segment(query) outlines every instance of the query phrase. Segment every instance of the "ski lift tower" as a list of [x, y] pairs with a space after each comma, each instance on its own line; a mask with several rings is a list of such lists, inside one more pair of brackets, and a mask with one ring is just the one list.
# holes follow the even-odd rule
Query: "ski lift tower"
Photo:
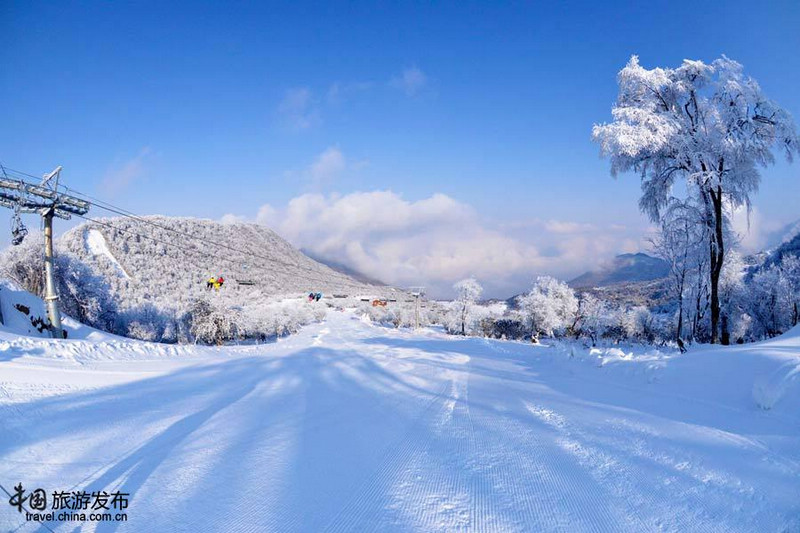
[[415, 301], [415, 329], [419, 329], [420, 325], [420, 304], [421, 298], [423, 298], [425, 294], [425, 287], [410, 287], [409, 291], [411, 295]]
[[55, 170], [45, 175], [40, 184], [33, 184], [23, 180], [9, 178], [4, 169], [0, 173], [0, 205], [14, 210], [16, 215], [20, 213], [36, 213], [42, 217], [44, 229], [44, 253], [45, 299], [52, 338], [63, 338], [63, 332], [58, 304], [58, 297], [55, 287], [53, 241], [53, 217], [69, 220], [72, 215], [84, 216], [92, 205], [88, 202], [70, 195], [59, 193], [58, 184], [62, 167], [58, 166]]

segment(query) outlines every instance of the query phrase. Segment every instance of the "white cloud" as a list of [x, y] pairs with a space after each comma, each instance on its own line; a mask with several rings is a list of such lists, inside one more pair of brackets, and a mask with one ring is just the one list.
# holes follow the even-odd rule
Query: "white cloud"
[[595, 229], [593, 225], [581, 223], [555, 220], [549, 220], [544, 225], [546, 230], [553, 233], [566, 234], [584, 231], [590, 231]]
[[309, 168], [309, 172], [313, 185], [320, 186], [331, 180], [345, 170], [346, 166], [346, 159], [342, 152], [336, 147], [329, 147], [320, 154]]
[[151, 153], [150, 147], [143, 147], [136, 156], [108, 170], [101, 181], [99, 187], [104, 194], [111, 195], [115, 195], [121, 192], [143, 176], [146, 161]]
[[476, 276], [486, 287], [488, 296], [509, 296], [528, 287], [535, 276], [544, 273], [570, 278], [621, 252], [644, 247], [641, 238], [633, 232], [613, 232], [589, 224], [536, 220], [501, 226], [484, 222], [472, 207], [443, 194], [434, 194], [418, 201], [410, 201], [391, 191], [373, 191], [345, 194], [305, 194], [291, 199], [285, 207], [262, 206], [256, 218], [257, 222], [267, 225], [298, 247], [307, 249], [318, 255], [346, 264], [371, 276], [399, 286], [426, 285], [434, 296], [448, 296], [453, 282], [468, 276]]
[[270, 227], [275, 227], [279, 222], [278, 218], [278, 214], [277, 210], [268, 204], [265, 204], [260, 207], [256, 216], [256, 223], [264, 225]]
[[739, 243], [745, 253], [752, 253], [761, 251], [766, 247], [775, 245], [776, 233], [784, 227], [784, 224], [776, 220], [767, 218], [758, 208], [752, 207], [749, 212], [745, 206], [742, 206], [733, 210], [730, 215], [731, 225], [732, 228], [739, 238]]
[[277, 108], [278, 113], [289, 128], [295, 131], [301, 131], [309, 129], [322, 122], [322, 113], [341, 104], [347, 100], [370, 92], [379, 87], [392, 87], [400, 90], [409, 96], [413, 96], [420, 92], [427, 84], [428, 79], [425, 73], [416, 66], [412, 66], [403, 70], [400, 74], [393, 77], [388, 82], [382, 81], [336, 81], [330, 84], [327, 90], [318, 87], [315, 91], [308, 87], [296, 87], [287, 90]]
[[395, 87], [404, 91], [409, 96], [413, 96], [419, 92], [427, 83], [427, 77], [424, 72], [415, 66], [412, 66], [403, 70], [401, 74], [391, 79], [390, 84]]
[[245, 216], [237, 215], [228, 213], [222, 216], [219, 222], [225, 225], [231, 225], [239, 223], [243, 223], [247, 221]]
[[289, 127], [296, 131], [305, 130], [317, 124], [320, 120], [319, 113], [316, 107], [311, 90], [305, 87], [288, 89], [286, 93], [278, 107], [278, 111], [283, 117]]
[[284, 175], [287, 180], [304, 183], [309, 192], [319, 192], [327, 188], [346, 172], [351, 173], [357, 173], [369, 166], [369, 161], [365, 159], [357, 160], [352, 160], [345, 156], [344, 152], [337, 146], [330, 146], [321, 152], [304, 168], [286, 171]]
[[332, 83], [327, 92], [327, 99], [328, 103], [336, 105], [341, 103], [348, 98], [357, 94], [366, 92], [374, 88], [375, 83], [369, 81], [353, 82], [338, 82]]

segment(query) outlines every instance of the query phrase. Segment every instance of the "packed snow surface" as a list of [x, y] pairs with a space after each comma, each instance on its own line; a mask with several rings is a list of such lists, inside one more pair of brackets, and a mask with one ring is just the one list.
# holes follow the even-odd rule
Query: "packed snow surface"
[[[120, 490], [131, 493], [127, 522], [49, 522], [53, 531], [732, 531], [784, 532], [800, 530], [800, 377], [800, 334], [797, 330], [772, 342], [725, 348], [698, 348], [683, 356], [627, 347], [587, 349], [579, 345], [533, 345], [382, 328], [347, 312], [330, 312], [326, 322], [305, 327], [300, 333], [272, 344], [215, 348], [153, 345], [88, 332], [83, 340], [53, 341], [0, 333], [0, 483], [7, 491], [20, 482], [29, 489], [107, 491]], [[38, 530], [2, 497], [0, 501], [0, 531]]]

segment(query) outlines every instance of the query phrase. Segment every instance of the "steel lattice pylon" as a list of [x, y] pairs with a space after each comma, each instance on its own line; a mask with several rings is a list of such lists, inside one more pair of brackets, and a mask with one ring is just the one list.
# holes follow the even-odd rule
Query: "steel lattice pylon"
[[14, 210], [15, 214], [24, 213], [33, 213], [42, 216], [44, 224], [45, 259], [44, 264], [46, 293], [45, 298], [52, 336], [56, 338], [64, 338], [58, 303], [58, 297], [55, 287], [53, 260], [53, 235], [52, 224], [53, 218], [70, 219], [73, 214], [83, 216], [89, 211], [91, 204], [84, 200], [58, 191], [58, 183], [62, 167], [60, 166], [43, 177], [41, 183], [35, 184], [19, 179], [10, 178], [0, 165], [0, 205]]

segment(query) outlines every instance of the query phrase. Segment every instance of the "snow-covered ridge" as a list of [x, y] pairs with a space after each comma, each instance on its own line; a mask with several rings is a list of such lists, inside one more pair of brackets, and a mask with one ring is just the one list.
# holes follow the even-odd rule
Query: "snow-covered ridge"
[[[123, 307], [132, 300], [147, 297], [159, 305], [193, 298], [205, 292], [205, 281], [211, 276], [222, 276], [228, 281], [221, 294], [229, 295], [236, 290], [236, 280], [253, 281], [241, 291], [261, 297], [300, 294], [311, 290], [332, 293], [381, 292], [378, 288], [355, 280], [307, 257], [268, 228], [253, 224], [224, 224], [209, 220], [176, 217], [150, 216], [139, 220], [127, 218], [100, 219], [108, 226], [88, 222], [70, 230], [59, 241], [59, 247], [80, 257], [82, 261], [106, 278]], [[116, 268], [122, 269], [134, 283], [118, 279]], [[234, 300], [241, 303], [243, 294], [239, 294]], [[107, 258], [111, 265], [104, 265]]]

